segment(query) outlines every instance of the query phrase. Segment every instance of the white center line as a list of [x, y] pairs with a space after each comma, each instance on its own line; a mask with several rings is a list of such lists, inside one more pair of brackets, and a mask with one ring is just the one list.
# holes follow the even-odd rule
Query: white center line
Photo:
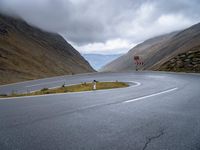
[[127, 103], [131, 102], [136, 101], [147, 98], [152, 97], [163, 94], [171, 92], [177, 90], [178, 88], [177, 87], [175, 88], [170, 89], [160, 92], [149, 95], [144, 96], [133, 99], [125, 101], [122, 103]]

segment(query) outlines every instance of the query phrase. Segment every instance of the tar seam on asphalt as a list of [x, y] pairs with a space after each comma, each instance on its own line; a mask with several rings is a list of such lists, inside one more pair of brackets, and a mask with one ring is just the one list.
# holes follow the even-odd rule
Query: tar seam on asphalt
[[148, 144], [150, 144], [152, 140], [159, 138], [164, 134], [164, 129], [160, 131], [158, 135], [150, 137], [147, 137], [147, 140], [142, 150], [145, 150], [147, 148]]

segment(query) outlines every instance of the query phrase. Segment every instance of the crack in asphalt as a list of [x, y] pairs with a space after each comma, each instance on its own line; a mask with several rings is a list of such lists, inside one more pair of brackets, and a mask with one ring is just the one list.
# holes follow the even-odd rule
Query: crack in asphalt
[[145, 143], [143, 148], [141, 149], [144, 150], [145, 150], [152, 141], [153, 140], [161, 137], [164, 133], [164, 129], [160, 131], [158, 135], [150, 137], [147, 137], [147, 141]]

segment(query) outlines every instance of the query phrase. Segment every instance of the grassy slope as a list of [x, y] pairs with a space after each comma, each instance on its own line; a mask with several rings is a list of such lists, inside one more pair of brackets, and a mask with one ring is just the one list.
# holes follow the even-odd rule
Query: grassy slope
[[69, 74], [83, 73], [95, 71], [92, 68], [84, 58], [68, 43], [59, 35], [57, 34], [45, 32], [39, 29], [30, 26], [23, 21], [3, 16], [0, 15], [0, 84], [4, 84], [22, 81], [42, 78], [55, 76]]

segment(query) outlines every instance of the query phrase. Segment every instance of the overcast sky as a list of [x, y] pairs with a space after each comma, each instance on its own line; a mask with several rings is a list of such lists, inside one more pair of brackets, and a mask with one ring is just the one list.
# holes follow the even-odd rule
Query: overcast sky
[[180, 30], [190, 26], [200, 21], [200, 0], [0, 0], [0, 11], [13, 15], [21, 17], [29, 23], [45, 30], [59, 33], [81, 53], [98, 53], [105, 54], [124, 53], [137, 44], [151, 37], [162, 34], [171, 32], [176, 30]]

